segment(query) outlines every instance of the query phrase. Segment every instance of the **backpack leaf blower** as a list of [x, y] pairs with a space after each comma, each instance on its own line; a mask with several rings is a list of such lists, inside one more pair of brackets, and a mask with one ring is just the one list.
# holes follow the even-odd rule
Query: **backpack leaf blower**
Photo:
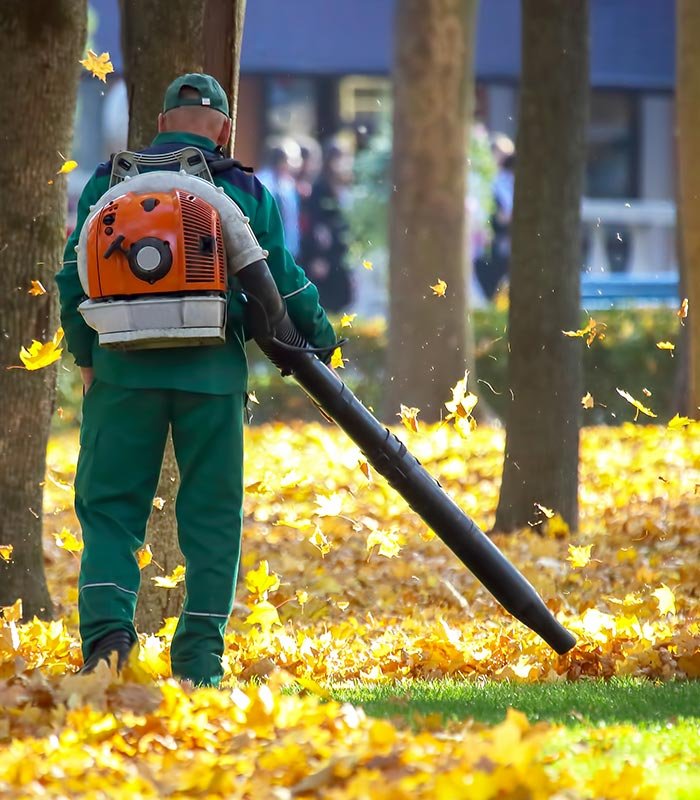
[[533, 587], [468, 516], [453, 501], [393, 432], [382, 426], [323, 360], [335, 348], [313, 349], [295, 327], [266, 262], [267, 253], [260, 247], [243, 212], [213, 183], [206, 159], [196, 147], [154, 157], [122, 152], [113, 159], [113, 185], [94, 206], [82, 230], [77, 250], [79, 275], [87, 298], [79, 307], [87, 323], [99, 332], [99, 345], [127, 349], [221, 343], [224, 339], [227, 277], [234, 276], [247, 297], [247, 328], [263, 352], [284, 375], [291, 375], [325, 417], [336, 423], [361, 450], [369, 462], [507, 610], [562, 655], [573, 648], [577, 639], [558, 622]]

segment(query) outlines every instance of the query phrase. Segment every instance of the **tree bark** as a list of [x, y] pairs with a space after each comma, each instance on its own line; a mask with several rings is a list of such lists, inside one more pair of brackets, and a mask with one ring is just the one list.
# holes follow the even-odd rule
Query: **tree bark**
[[[53, 609], [45, 578], [42, 543], [42, 506], [46, 448], [55, 398], [56, 370], [54, 366], [37, 371], [9, 370], [5, 367], [20, 364], [18, 354], [22, 345], [29, 346], [32, 339], [45, 341], [55, 333], [59, 322], [52, 279], [65, 243], [66, 178], [56, 174], [62, 163], [58, 150], [69, 158], [72, 140], [77, 87], [86, 33], [86, 0], [6, 0], [0, 19], [0, 134], [4, 155], [0, 162], [0, 249], [3, 264], [0, 273], [0, 465], [0, 544], [11, 544], [14, 549], [11, 563], [0, 560], [0, 607], [22, 597], [24, 617], [52, 618]], [[32, 279], [40, 280], [49, 293], [37, 297], [27, 294]]]
[[[398, 0], [395, 21], [396, 30], [393, 81], [393, 117], [392, 192], [390, 215], [389, 325], [390, 375], [385, 416], [392, 417], [403, 404], [420, 408], [422, 420], [438, 420], [445, 411], [444, 403], [452, 398], [450, 390], [474, 363], [468, 321], [470, 268], [467, 257], [465, 207], [469, 134], [474, 102], [474, 34], [477, 0]], [[444, 298], [436, 296], [430, 288], [441, 279], [448, 284]]]
[[[129, 149], [136, 150], [148, 146], [156, 134], [158, 115], [162, 109], [163, 96], [168, 85], [180, 74], [205, 71], [217, 78], [228, 94], [231, 111], [235, 114], [245, 0], [150, 0], [149, 4], [138, 0], [121, 0], [123, 52], [129, 100]], [[175, 507], [179, 478], [172, 441], [169, 436], [157, 494], [165, 503], [162, 509], [152, 512], [147, 535], [156, 562], [167, 573], [183, 562], [178, 543]], [[184, 597], [184, 582], [167, 591], [156, 586], [149, 578], [161, 572], [154, 565], [144, 568], [136, 613], [136, 625], [141, 632], [153, 632], [161, 626], [164, 618], [179, 615]]]
[[511, 531], [536, 519], [535, 502], [557, 510], [575, 531], [578, 521], [578, 460], [582, 361], [581, 340], [565, 337], [561, 331], [579, 328], [581, 239], [580, 208], [583, 184], [588, 97], [588, 0], [523, 0], [523, 59], [519, 122], [516, 144], [516, 174], [513, 222], [509, 322], [509, 384], [513, 395], [507, 419], [506, 450], [502, 484], [495, 524], [496, 530]]
[[684, 362], [686, 376], [686, 413], [697, 419], [700, 402], [700, 55], [697, 44], [700, 33], [700, 6], [692, 0], [677, 0], [677, 81], [676, 96], [678, 161], [679, 165], [678, 197], [681, 252], [682, 289], [689, 301], [689, 309], [684, 340]]

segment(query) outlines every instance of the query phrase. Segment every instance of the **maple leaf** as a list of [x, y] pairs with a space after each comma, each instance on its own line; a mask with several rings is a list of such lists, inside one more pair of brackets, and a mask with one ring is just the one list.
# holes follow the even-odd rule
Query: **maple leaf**
[[315, 527], [315, 531], [309, 539], [309, 542], [317, 548], [321, 553], [323, 557], [331, 550], [331, 546], [327, 538], [319, 527]]
[[63, 337], [63, 330], [60, 326], [52, 339], [45, 343], [34, 340], [29, 348], [22, 347], [19, 354], [20, 359], [26, 369], [31, 371], [40, 369], [46, 367], [60, 359], [63, 349], [58, 347]]
[[150, 544], [146, 544], [145, 546], [137, 551], [136, 556], [139, 569], [142, 570], [152, 562], [152, 550]]
[[27, 292], [33, 296], [40, 296], [47, 293], [47, 291], [43, 285], [39, 280], [31, 280], [31, 287]]
[[248, 394], [248, 400], [251, 402], [259, 405], [259, 401], [254, 391], [249, 391]]
[[110, 60], [110, 56], [108, 52], [104, 52], [98, 56], [93, 50], [88, 50], [87, 57], [79, 62], [84, 68], [91, 72], [93, 76], [99, 78], [101, 81], [106, 83], [106, 75], [114, 72], [113, 66]]
[[340, 346], [333, 351], [331, 360], [330, 365], [333, 369], [344, 368], [344, 362], [348, 360], [342, 357], [342, 352]]
[[251, 612], [245, 620], [246, 624], [251, 625], [258, 624], [263, 631], [269, 631], [273, 625], [282, 626], [276, 607], [266, 600], [259, 600], [253, 607]]
[[158, 510], [163, 510], [166, 502], [163, 498], [156, 496], [152, 502], [152, 506]]
[[658, 601], [659, 613], [662, 616], [669, 614], [675, 615], [676, 611], [675, 596], [672, 590], [664, 584], [661, 584], [661, 587], [653, 591], [652, 594]]
[[562, 331], [563, 334], [569, 337], [573, 337], [586, 338], [586, 343], [589, 348], [591, 344], [597, 337], [602, 341], [605, 337], [605, 330], [608, 326], [604, 323], [598, 323], [590, 316], [587, 324], [584, 328], [574, 331]]
[[13, 549], [13, 545], [0, 545], [0, 558], [7, 562], [11, 561]]
[[421, 409], [414, 407], [408, 407], [402, 404], [400, 405], [400, 412], [396, 414], [401, 418], [401, 421], [407, 429], [418, 432], [418, 425], [417, 416]]
[[435, 296], [441, 297], [445, 297], [446, 290], [447, 284], [443, 279], [438, 278], [436, 285], [430, 285], [430, 287], [433, 292]]
[[452, 388], [452, 400], [445, 403], [446, 408], [451, 413], [445, 418], [445, 422], [455, 419], [455, 427], [459, 434], [464, 438], [468, 437], [476, 427], [476, 420], [473, 418], [472, 413], [478, 401], [478, 397], [474, 394], [467, 391], [467, 385], [469, 372], [465, 371], [464, 377]]
[[23, 609], [22, 599], [18, 598], [12, 605], [8, 606], [0, 607], [0, 612], [2, 612], [4, 620], [8, 622], [17, 622], [22, 619]]
[[579, 546], [569, 545], [569, 555], [566, 559], [571, 563], [573, 568], [581, 568], [585, 566], [589, 563], [593, 546], [592, 544], [590, 545]]
[[159, 587], [162, 588], [173, 588], [185, 580], [185, 569], [184, 565], [177, 565], [171, 574], [167, 576], [155, 576], [150, 579]]
[[660, 341], [656, 343], [656, 347], [661, 350], [666, 350], [671, 351], [675, 350], [675, 345], [668, 341]]
[[584, 409], [590, 409], [594, 407], [594, 399], [591, 394], [588, 392], [581, 398], [581, 402]]
[[66, 160], [59, 169], [56, 174], [67, 174], [75, 170], [78, 166], [78, 162], [74, 160]]
[[63, 528], [60, 533], [54, 535], [54, 539], [57, 546], [69, 552], [77, 553], [83, 551], [83, 543], [71, 532], [67, 528]]
[[656, 418], [658, 416], [639, 401], [634, 398], [627, 392], [618, 388], [615, 390], [626, 400], [637, 409], [637, 413], [634, 418], [636, 422], [640, 411], [650, 417]]
[[268, 560], [261, 560], [257, 569], [248, 571], [245, 577], [245, 585], [249, 592], [261, 598], [266, 599], [268, 591], [274, 591], [278, 589], [280, 585], [280, 580], [278, 575], [269, 572]]
[[337, 492], [329, 496], [323, 495], [316, 495], [315, 501], [317, 506], [316, 515], [323, 517], [334, 517], [340, 515], [342, 508], [342, 495]]
[[689, 309], [689, 303], [688, 298], [684, 298], [682, 302], [680, 307], [676, 313], [682, 325], [684, 324], [684, 320], [687, 318]]
[[362, 261], [362, 265], [365, 269], [369, 270], [373, 270], [373, 263], [369, 260], [366, 259]]
[[687, 426], [693, 423], [693, 420], [692, 420], [686, 416], [681, 416], [677, 413], [668, 423], [667, 427], [672, 430], [677, 430], [682, 429]]
[[386, 532], [379, 530], [374, 530], [367, 536], [366, 547], [368, 554], [375, 545], [379, 547], [378, 553], [389, 558], [398, 556], [401, 549], [399, 538], [399, 534], [395, 532]]
[[344, 314], [341, 318], [340, 322], [341, 328], [346, 327], [352, 327], [352, 323], [358, 315], [355, 313], [353, 314]]

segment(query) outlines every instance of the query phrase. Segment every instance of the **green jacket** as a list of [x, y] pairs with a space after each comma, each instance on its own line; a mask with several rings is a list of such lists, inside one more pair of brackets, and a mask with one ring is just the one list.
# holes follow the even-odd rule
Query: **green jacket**
[[[63, 267], [56, 276], [60, 298], [61, 320], [68, 348], [78, 366], [93, 367], [96, 379], [128, 388], [162, 388], [214, 394], [227, 394], [245, 391], [247, 386], [247, 363], [245, 351], [244, 312], [245, 296], [233, 286], [228, 293], [228, 316], [225, 345], [126, 351], [112, 350], [99, 346], [97, 333], [85, 323], [77, 307], [86, 297], [78, 276], [75, 248], [90, 209], [109, 188], [111, 164], [106, 162], [98, 166], [83, 190], [78, 204], [76, 225], [65, 246]], [[337, 339], [319, 300], [318, 291], [285, 248], [281, 218], [273, 197], [257, 178], [235, 167], [215, 175], [214, 180], [250, 219], [252, 228], [261, 246], [269, 252], [267, 262], [276, 283], [287, 305], [289, 316], [299, 330], [314, 347], [330, 347]], [[192, 145], [204, 151], [215, 152], [215, 142], [191, 133], [168, 132], [158, 134], [147, 153], [164, 153]]]

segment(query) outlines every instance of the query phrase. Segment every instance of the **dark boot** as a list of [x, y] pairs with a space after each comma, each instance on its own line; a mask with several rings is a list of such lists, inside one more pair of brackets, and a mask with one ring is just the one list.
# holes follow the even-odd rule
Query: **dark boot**
[[109, 633], [97, 641], [92, 651], [82, 667], [79, 671], [79, 674], [88, 674], [93, 672], [100, 660], [104, 660], [109, 664], [111, 653], [117, 652], [117, 669], [119, 673], [127, 663], [129, 655], [134, 644], [130, 633], [122, 628]]

